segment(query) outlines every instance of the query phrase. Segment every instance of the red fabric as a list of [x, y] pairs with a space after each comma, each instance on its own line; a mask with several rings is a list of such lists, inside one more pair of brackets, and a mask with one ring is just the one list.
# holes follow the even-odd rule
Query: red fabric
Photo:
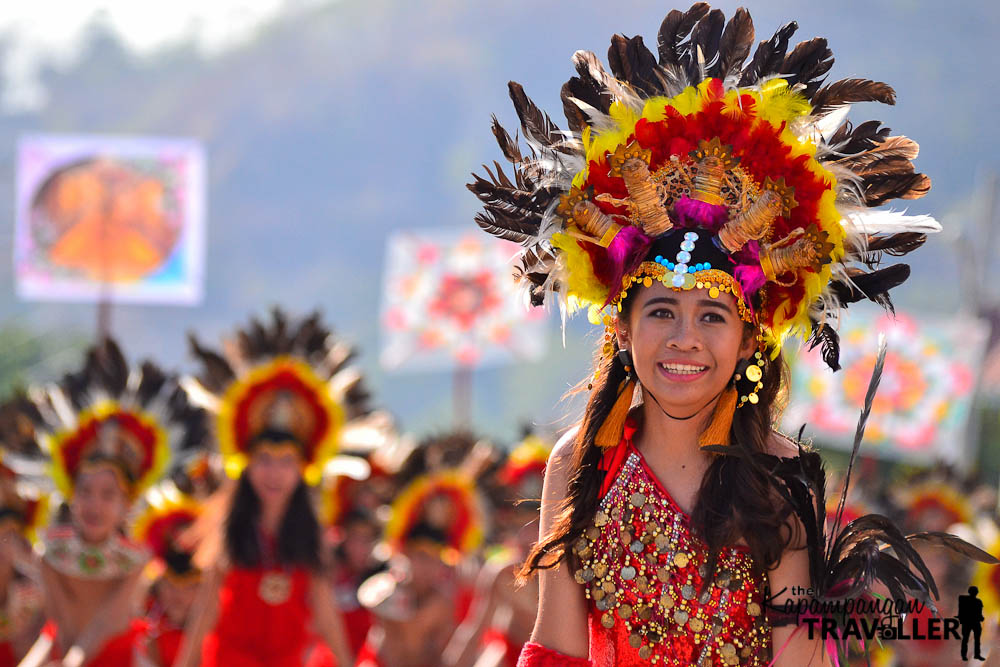
[[[353, 655], [358, 655], [364, 643], [373, 622], [371, 612], [362, 606], [348, 611], [341, 610], [341, 615], [347, 636], [350, 650]], [[309, 654], [305, 667], [335, 667], [337, 663], [332, 651], [321, 639], [317, 638]]]
[[571, 657], [533, 642], [529, 642], [524, 645], [517, 662], [517, 667], [592, 667], [592, 662], [588, 659]]
[[372, 647], [370, 643], [366, 642], [359, 652], [356, 663], [356, 667], [383, 667], [377, 656], [377, 651]]
[[513, 640], [506, 634], [494, 628], [490, 628], [485, 632], [482, 641], [483, 648], [492, 644], [497, 643], [503, 644], [505, 649], [503, 662], [501, 664], [507, 667], [515, 667], [524, 645]]
[[12, 644], [8, 641], [0, 642], [0, 667], [15, 667], [18, 661], [16, 660]]
[[272, 605], [259, 598], [258, 589], [266, 570], [234, 568], [228, 571], [219, 595], [220, 612], [217, 626], [206, 638], [202, 647], [201, 667], [301, 667], [310, 638], [309, 629], [311, 613], [308, 601], [309, 572], [303, 569], [291, 571], [292, 588], [288, 599], [283, 603]]
[[160, 631], [159, 635], [155, 639], [157, 653], [159, 657], [161, 667], [171, 667], [176, 660], [184, 634], [182, 629], [171, 628]]
[[[87, 667], [129, 667], [134, 664], [133, 660], [135, 649], [140, 639], [148, 630], [148, 623], [142, 619], [133, 619], [127, 629], [121, 633], [110, 638], [104, 643], [96, 655], [83, 664]], [[55, 661], [63, 657], [55, 640], [58, 634], [58, 629], [54, 621], [49, 620], [42, 629], [42, 633], [54, 640], [51, 656]]]
[[636, 429], [634, 420], [630, 416], [625, 423], [622, 439], [617, 446], [607, 449], [603, 454], [600, 468], [605, 474], [600, 492], [600, 498], [604, 497], [610, 489], [616, 478], [630, 451], [629, 446]]

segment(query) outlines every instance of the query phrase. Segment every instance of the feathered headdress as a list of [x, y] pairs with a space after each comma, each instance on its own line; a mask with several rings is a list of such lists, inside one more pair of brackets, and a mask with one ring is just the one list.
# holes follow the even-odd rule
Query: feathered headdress
[[44, 493], [36, 486], [25, 480], [19, 480], [16, 472], [6, 465], [0, 460], [0, 526], [10, 525], [33, 544], [40, 536], [42, 530], [48, 522], [49, 514], [48, 494]]
[[27, 393], [15, 396], [1, 412], [0, 427], [6, 448], [20, 456], [49, 459], [51, 478], [64, 497], [72, 498], [76, 477], [81, 470], [96, 466], [107, 466], [115, 472], [131, 496], [137, 497], [164, 474], [173, 452], [202, 447], [207, 436], [207, 420], [204, 411], [190, 404], [174, 377], [166, 374], [150, 361], [143, 362], [138, 368], [130, 368], [117, 343], [109, 338], [88, 350], [84, 366], [79, 372], [68, 374], [58, 383], [47, 386], [30, 388]]
[[[762, 345], [775, 352], [789, 333], [809, 334], [812, 345], [821, 344], [826, 363], [838, 369], [839, 343], [834, 327], [840, 308], [866, 297], [891, 309], [888, 291], [909, 277], [906, 263], [878, 268], [884, 255], [900, 256], [920, 246], [939, 225], [930, 218], [877, 209], [894, 198], [915, 199], [927, 193], [931, 180], [913, 169], [918, 144], [871, 121], [854, 126], [845, 118], [851, 102], [896, 102], [890, 86], [861, 78], [824, 83], [834, 59], [825, 39], [815, 38], [788, 49], [797, 24], [791, 21], [758, 45], [748, 63], [755, 32], [749, 13], [740, 8], [727, 23], [722, 12], [699, 2], [686, 11], [671, 11], [660, 26], [656, 56], [636, 37], [613, 36], [608, 56], [610, 74], [593, 52], [577, 51], [572, 58], [578, 74], [563, 84], [561, 96], [569, 131], [560, 130], [527, 96], [519, 83], [510, 82], [509, 90], [528, 149], [526, 153], [494, 117], [493, 132], [514, 173], [511, 179], [498, 163], [468, 186], [485, 205], [476, 222], [487, 232], [524, 245], [516, 273], [537, 306], [554, 290], [570, 308], [588, 306], [592, 322], [612, 323], [602, 312], [621, 303], [632, 284], [659, 281], [675, 290], [702, 288], [714, 298], [723, 291], [734, 294], [742, 319], [759, 326]], [[613, 354], [613, 331], [609, 330], [604, 353]]]
[[200, 571], [192, 563], [193, 551], [180, 544], [180, 535], [197, 520], [201, 513], [201, 507], [197, 501], [180, 493], [177, 489], [167, 484], [163, 489], [154, 486], [145, 496], [146, 506], [134, 524], [133, 533], [136, 539], [147, 546], [160, 562], [167, 576], [178, 578], [196, 577]]
[[275, 308], [270, 326], [253, 319], [249, 327], [237, 331], [235, 340], [225, 346], [222, 354], [204, 348], [192, 334], [189, 342], [193, 353], [203, 366], [198, 378], [187, 377], [182, 382], [191, 400], [216, 414], [216, 435], [228, 475], [238, 477], [245, 465], [256, 438], [266, 432], [286, 434], [302, 448], [306, 481], [313, 485], [320, 481], [324, 464], [336, 454], [343, 441], [355, 430], [368, 439], [372, 423], [385, 423], [385, 418], [371, 410], [360, 372], [351, 365], [356, 350], [344, 342], [336, 339], [321, 321], [317, 312], [294, 324], [279, 310]]
[[444, 546], [452, 549], [459, 554], [468, 554], [480, 545], [484, 536], [484, 521], [482, 503], [478, 496], [473, 478], [458, 469], [438, 471], [417, 477], [402, 491], [393, 503], [390, 518], [385, 531], [386, 540], [391, 547], [397, 550], [402, 548], [412, 536], [413, 531], [418, 527], [427, 526], [446, 540]]
[[[524, 498], [537, 499], [541, 497], [541, 484], [551, 448], [552, 447], [536, 434], [528, 434], [510, 453], [497, 475], [498, 481], [504, 486], [513, 490]], [[530, 487], [530, 489], [520, 487]]]

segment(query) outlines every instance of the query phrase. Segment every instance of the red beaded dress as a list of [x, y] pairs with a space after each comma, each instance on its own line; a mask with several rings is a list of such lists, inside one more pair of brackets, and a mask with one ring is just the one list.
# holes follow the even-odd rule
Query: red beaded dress
[[573, 547], [582, 562], [574, 577], [585, 589], [589, 607], [590, 659], [595, 666], [662, 664], [667, 665], [766, 665], [770, 659], [771, 632], [762, 613], [765, 582], [752, 574], [750, 552], [743, 546], [723, 548], [711, 584], [699, 595], [703, 580], [707, 577], [707, 546], [692, 533], [690, 521], [653, 474], [632, 441], [636, 425], [628, 423], [621, 444], [609, 452], [603, 467], [607, 469], [602, 498], [593, 523]]

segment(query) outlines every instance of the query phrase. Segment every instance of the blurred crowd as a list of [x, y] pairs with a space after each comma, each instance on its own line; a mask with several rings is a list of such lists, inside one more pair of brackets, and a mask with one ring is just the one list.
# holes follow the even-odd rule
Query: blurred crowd
[[[0, 665], [366, 665], [513, 665], [534, 624], [538, 598], [537, 579], [521, 580], [517, 573], [537, 535], [544, 468], [556, 434], [525, 427], [520, 442], [493, 442], [470, 431], [451, 430], [417, 440], [405, 433], [368, 393], [346, 347], [314, 316], [295, 321], [277, 311], [269, 320], [251, 322], [217, 350], [190, 341], [202, 371], [188, 378], [169, 374], [150, 362], [130, 365], [118, 344], [108, 338], [89, 350], [79, 369], [46, 385], [23, 388], [0, 407]], [[952, 531], [996, 554], [1000, 549], [995, 490], [949, 469], [889, 472], [864, 459], [855, 472], [842, 522], [871, 512], [887, 515], [910, 531]], [[919, 548], [938, 586], [940, 616], [955, 616], [958, 596], [974, 585], [987, 610], [987, 639], [993, 636], [1000, 607], [1000, 576], [990, 566], [976, 566], [932, 545]], [[941, 666], [958, 662], [954, 641], [910, 640], [871, 646], [873, 665]], [[840, 498], [835, 482], [827, 490], [834, 502]], [[827, 507], [832, 522], [839, 508]]]

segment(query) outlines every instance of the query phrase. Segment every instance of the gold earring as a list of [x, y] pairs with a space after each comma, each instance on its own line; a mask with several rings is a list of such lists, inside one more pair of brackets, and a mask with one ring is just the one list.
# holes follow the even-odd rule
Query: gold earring
[[762, 382], [764, 361], [761, 352], [757, 351], [753, 358], [745, 360], [737, 367], [737, 372], [734, 376], [734, 381], [737, 382], [744, 380], [749, 386], [747, 392], [740, 392], [739, 402], [737, 408], [741, 407], [746, 403], [756, 404], [760, 401], [757, 392], [763, 388]]

